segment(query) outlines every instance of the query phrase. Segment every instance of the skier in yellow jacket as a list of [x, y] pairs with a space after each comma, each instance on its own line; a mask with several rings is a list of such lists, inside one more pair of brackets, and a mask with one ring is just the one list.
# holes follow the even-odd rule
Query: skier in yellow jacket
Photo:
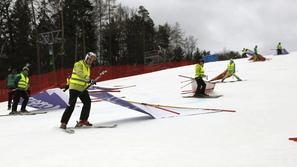
[[85, 59], [79, 61], [74, 64], [74, 66], [71, 77], [69, 80], [69, 102], [68, 106], [65, 110], [61, 119], [61, 123], [60, 128], [65, 129], [74, 109], [78, 97], [79, 97], [83, 104], [82, 110], [81, 111], [80, 120], [81, 121], [77, 122], [77, 127], [86, 126], [92, 126], [92, 125], [88, 120], [89, 115], [91, 107], [91, 100], [87, 89], [90, 84], [95, 84], [95, 81], [90, 79], [90, 68], [92, 64], [96, 61], [96, 54], [92, 52], [88, 52], [90, 53], [87, 53]]
[[199, 96], [203, 96], [208, 95], [205, 92], [206, 87], [206, 83], [204, 82], [203, 78], [207, 76], [204, 74], [204, 70], [203, 65], [204, 67], [204, 60], [199, 60], [195, 67], [195, 79], [197, 83], [197, 88], [195, 93], [194, 96], [199, 97]]
[[277, 55], [281, 55], [282, 54], [282, 50], [283, 50], [281, 42], [279, 42], [277, 46]]
[[17, 77], [15, 80], [15, 83], [16, 87], [14, 91], [13, 101], [12, 110], [10, 113], [11, 115], [16, 114], [18, 114], [17, 109], [17, 107], [21, 97], [23, 98], [23, 100], [20, 112], [18, 113], [28, 113], [28, 111], [26, 109], [27, 103], [28, 105], [30, 91], [29, 76], [29, 67], [26, 65], [27, 66], [23, 67], [22, 71]]
[[236, 72], [235, 68], [235, 64], [233, 60], [231, 58], [230, 61], [228, 65], [226, 74], [225, 75], [222, 80], [223, 83], [225, 79], [230, 77], [233, 76], [239, 81], [241, 81], [241, 79], [234, 73]]

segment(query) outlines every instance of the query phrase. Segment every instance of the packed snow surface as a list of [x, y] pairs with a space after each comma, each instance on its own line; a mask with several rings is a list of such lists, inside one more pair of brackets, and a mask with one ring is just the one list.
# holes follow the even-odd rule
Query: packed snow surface
[[[134, 87], [123, 89], [119, 92], [111, 93], [115, 96], [120, 97], [126, 100], [165, 105], [191, 107], [234, 109], [235, 113], [225, 112], [160, 119], [152, 119], [147, 115], [106, 102], [93, 102], [89, 121], [98, 124], [108, 124], [117, 123], [118, 127], [110, 129], [79, 129], [73, 134], [67, 134], [58, 128], [63, 109], [45, 114], [30, 116], [20, 116], [0, 117], [0, 167], [83, 167], [87, 166], [114, 167], [247, 167], [296, 167], [297, 161], [297, 142], [289, 141], [289, 137], [297, 136], [297, 76], [297, 52], [286, 55], [278, 56], [264, 55], [272, 60], [261, 62], [250, 62], [246, 59], [235, 59], [237, 75], [246, 81], [240, 82], [218, 83], [214, 90], [216, 94], [223, 94], [222, 98], [210, 99], [182, 98], [181, 89], [187, 79], [177, 75], [194, 76], [194, 65], [159, 71], [151, 73], [96, 83], [100, 86], [111, 87], [122, 85], [137, 85]], [[226, 69], [228, 61], [205, 63], [205, 72], [210, 79]], [[77, 105], [68, 125], [72, 127], [79, 118], [81, 108], [81, 104]], [[7, 102], [0, 103], [1, 110], [0, 114], [7, 114]], [[235, 80], [230, 78], [225, 81]]]

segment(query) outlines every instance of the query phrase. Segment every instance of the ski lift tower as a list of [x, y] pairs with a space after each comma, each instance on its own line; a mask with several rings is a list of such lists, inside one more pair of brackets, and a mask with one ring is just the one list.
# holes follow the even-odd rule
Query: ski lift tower
[[[62, 30], [54, 30], [56, 31], [51, 31], [43, 33], [40, 33], [39, 36], [38, 43], [45, 45], [47, 45], [49, 50], [49, 54], [52, 58], [51, 62], [53, 66], [53, 70], [56, 70], [55, 60], [54, 47], [53, 48], [54, 44], [56, 44], [63, 43], [62, 32]], [[55, 81], [57, 81], [56, 74], [55, 76]]]

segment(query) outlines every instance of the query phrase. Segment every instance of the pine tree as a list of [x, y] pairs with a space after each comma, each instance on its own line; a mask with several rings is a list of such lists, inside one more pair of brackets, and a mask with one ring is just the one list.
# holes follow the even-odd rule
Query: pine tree
[[12, 15], [13, 35], [13, 40], [15, 44], [15, 48], [14, 46], [13, 51], [12, 57], [13, 55], [12, 63], [17, 65], [19, 69], [23, 67], [27, 62], [31, 63], [35, 60], [33, 56], [31, 56], [35, 54], [34, 45], [32, 30], [31, 12], [30, 11], [28, 2], [23, 0], [16, 0]]
[[127, 50], [128, 54], [126, 58], [125, 59], [125, 63], [128, 64], [134, 64], [143, 63], [144, 53], [143, 38], [141, 17], [137, 15], [133, 15], [132, 17], [128, 19], [127, 24], [127, 37], [126, 41], [127, 45]]
[[57, 26], [59, 25], [55, 25], [51, 17], [52, 13], [51, 8], [50, 10], [49, 3], [46, 1], [48, 0], [42, 0], [38, 9], [37, 20], [39, 21], [38, 28], [38, 32], [42, 33], [56, 30], [58, 29]]
[[[95, 33], [96, 27], [94, 23], [94, 18], [93, 7], [89, 0], [78, 0], [80, 1], [73, 0], [69, 0], [65, 2], [63, 9], [64, 16], [65, 46], [66, 55], [65, 56], [65, 63], [67, 67], [72, 66], [75, 59], [80, 59], [84, 57], [87, 52], [92, 51], [96, 51], [96, 37]], [[78, 41], [76, 42], [73, 41]]]
[[132, 17], [128, 19], [127, 24], [127, 41], [126, 39], [127, 46], [127, 50], [128, 54], [126, 58], [126, 60], [130, 60], [130, 62], [128, 63], [139, 64], [143, 64], [144, 62], [144, 56], [145, 52], [150, 51], [157, 47], [155, 41], [155, 32], [153, 20], [151, 19], [147, 10], [142, 6], [140, 6], [137, 12], [138, 13], [132, 13]]
[[156, 35], [157, 45], [164, 49], [168, 49], [169, 45], [169, 41], [170, 33], [171, 30], [169, 25], [166, 22], [166, 24], [162, 26], [163, 25], [159, 25], [159, 27]]
[[13, 34], [12, 25], [11, 15], [12, 13], [12, 0], [2, 0], [0, 3], [0, 44], [1, 44], [0, 46], [2, 50], [1, 50], [3, 55], [6, 55], [9, 59], [12, 57], [10, 57], [12, 50], [12, 48], [14, 48]]
[[9, 61], [11, 57], [10, 55], [11, 51], [11, 46], [14, 46], [14, 44], [12, 40], [11, 41], [12, 35], [12, 31], [11, 18], [10, 20], [11, 14], [11, 7], [12, 1], [10, 0], [2, 0], [0, 3], [0, 79], [2, 79], [6, 77], [7, 73], [7, 69], [13, 65]]
[[117, 40], [119, 47], [118, 51], [117, 64], [123, 64], [124, 62], [125, 57], [127, 57], [127, 44], [125, 43], [127, 36], [127, 26], [126, 26], [128, 18], [129, 18], [129, 8], [119, 5], [115, 12], [114, 19], [117, 24], [117, 27], [116, 32], [118, 33], [117, 38]]
[[167, 23], [162, 26], [163, 25], [159, 25], [158, 31], [156, 33], [156, 44], [158, 48], [159, 54], [160, 55], [162, 56], [165, 61], [166, 61], [170, 58], [168, 58], [169, 48], [169, 43], [170, 31], [171, 31], [170, 27]]

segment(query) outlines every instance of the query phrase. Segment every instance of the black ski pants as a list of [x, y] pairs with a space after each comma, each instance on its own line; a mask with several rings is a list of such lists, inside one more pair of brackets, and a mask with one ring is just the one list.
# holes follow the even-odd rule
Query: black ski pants
[[14, 89], [16, 88], [7, 88], [9, 89], [8, 92], [8, 108], [11, 108], [12, 101], [15, 90]]
[[67, 124], [74, 110], [77, 100], [78, 96], [79, 97], [83, 104], [82, 110], [81, 111], [80, 120], [88, 120], [89, 115], [91, 107], [91, 100], [88, 91], [86, 90], [82, 92], [76, 90], [70, 89], [69, 92], [70, 96], [69, 97], [69, 101], [68, 105], [63, 114], [61, 119], [61, 123], [65, 123]]
[[17, 90], [19, 89], [15, 90], [14, 94], [13, 95], [13, 100], [12, 111], [17, 111], [17, 107], [21, 97], [23, 98], [22, 106], [21, 107], [21, 111], [27, 110], [26, 109], [26, 107], [28, 103], [29, 98], [28, 93], [27, 91], [23, 90]]
[[198, 77], [196, 78], [195, 79], [197, 84], [197, 88], [195, 94], [195, 95], [200, 94], [205, 94], [206, 84], [202, 78], [203, 77]]
[[282, 49], [277, 49], [277, 55], [281, 55], [282, 53]]

